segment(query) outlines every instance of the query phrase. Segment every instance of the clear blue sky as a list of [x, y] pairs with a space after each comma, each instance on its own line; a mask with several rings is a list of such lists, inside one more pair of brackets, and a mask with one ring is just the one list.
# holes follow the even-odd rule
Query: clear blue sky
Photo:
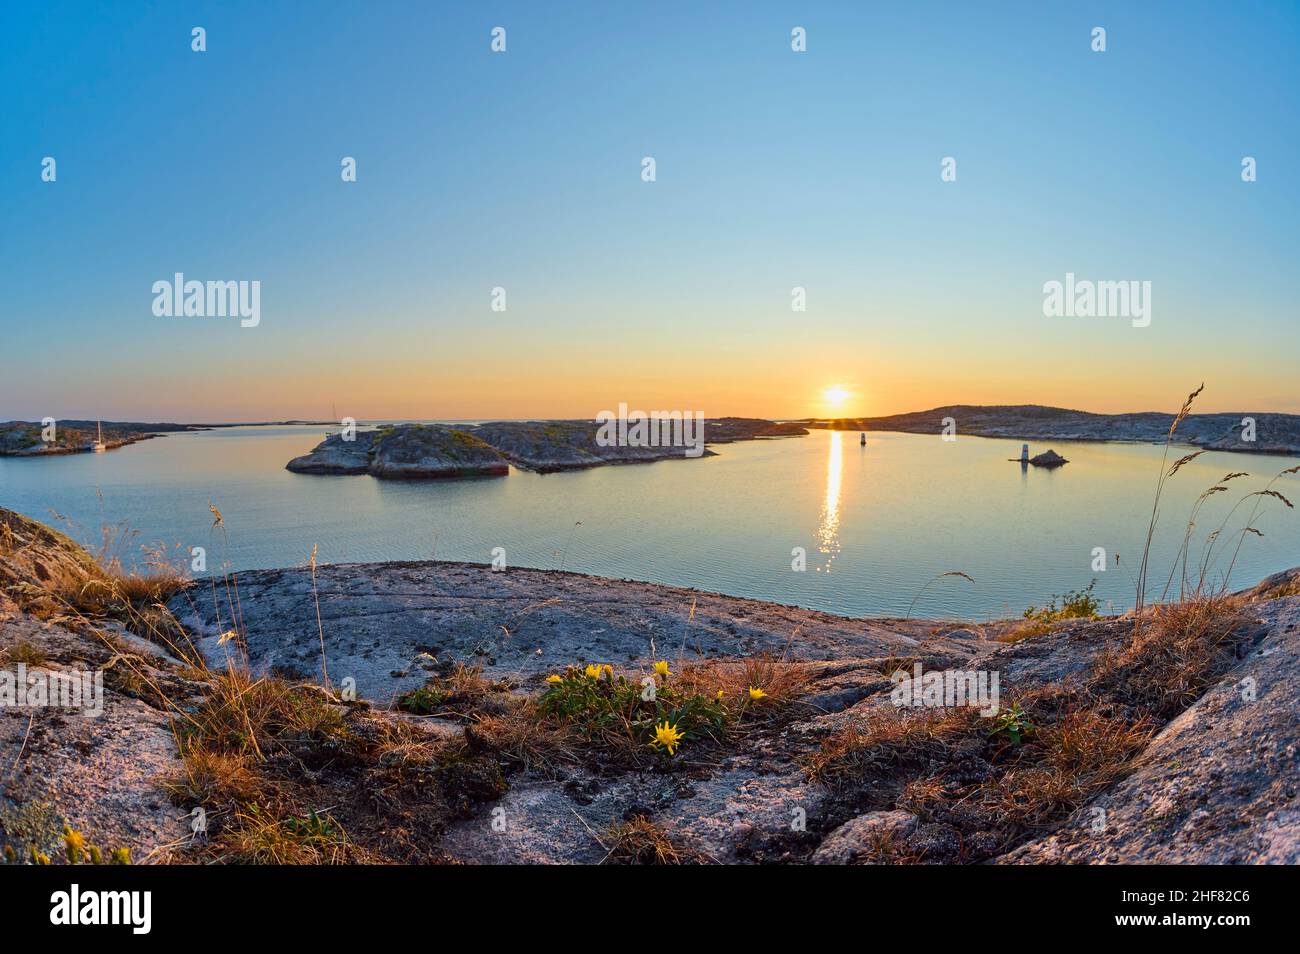
[[[884, 413], [948, 403], [1040, 402], [1103, 410], [1169, 408], [1204, 379], [1203, 409], [1299, 411], [1300, 310], [1295, 293], [1300, 225], [1300, 7], [1297, 3], [361, 3], [9, 3], [0, 12], [0, 368], [0, 419], [46, 416], [206, 420], [328, 417], [332, 407], [360, 418], [589, 415], [618, 404], [776, 416], [821, 413], [820, 394], [834, 383], [852, 393], [846, 413]], [[1153, 281], [1153, 325], [1137, 330], [1121, 319], [1048, 319], [1041, 314], [1042, 284], [1072, 271], [1085, 278]], [[262, 326], [153, 316], [151, 284], [180, 270], [193, 278], [262, 282]], [[809, 312], [791, 314], [790, 288], [808, 288]], [[357, 157], [358, 183], [340, 181], [341, 157]], [[507, 28], [508, 53], [491, 53], [489, 30]], [[808, 53], [790, 51], [791, 27], [808, 29]], [[493, 286], [507, 288], [508, 312], [488, 310]], [[42, 156], [57, 158], [58, 182], [40, 181]], [[190, 51], [191, 27], [206, 27], [208, 52]], [[942, 157], [958, 159], [958, 181], [939, 181]], [[1257, 157], [1259, 181], [1240, 181], [1244, 155]], [[658, 182], [640, 181], [642, 156], [656, 157]], [[1092, 27], [1106, 27], [1108, 52], [1090, 50]]]

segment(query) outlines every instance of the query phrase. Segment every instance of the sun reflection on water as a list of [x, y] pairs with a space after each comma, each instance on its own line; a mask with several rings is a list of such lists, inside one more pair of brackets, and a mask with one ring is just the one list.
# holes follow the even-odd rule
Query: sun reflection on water
[[824, 563], [816, 568], [817, 572], [824, 570], [829, 573], [834, 559], [840, 551], [839, 531], [843, 452], [841, 431], [833, 430], [830, 435], [825, 497], [822, 506], [817, 534], [819, 552], [824, 558]]

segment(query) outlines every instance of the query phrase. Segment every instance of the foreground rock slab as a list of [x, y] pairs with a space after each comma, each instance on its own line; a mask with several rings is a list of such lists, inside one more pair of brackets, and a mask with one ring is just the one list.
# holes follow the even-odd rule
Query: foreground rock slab
[[[162, 862], [189, 837], [187, 812], [171, 803], [159, 780], [181, 769], [169, 715], [140, 699], [105, 686], [102, 713], [93, 714], [53, 707], [0, 708], [0, 762], [7, 770], [0, 788], [0, 832], [19, 857], [26, 858], [31, 848], [58, 860], [64, 824], [78, 830], [107, 857], [114, 849], [127, 848], [136, 863]], [[19, 646], [33, 660], [27, 669], [43, 676], [75, 670], [103, 670], [114, 654], [95, 638], [0, 610], [0, 654], [11, 658]]]
[[[320, 566], [314, 587], [308, 570], [243, 571], [237, 578], [250, 655], [269, 671], [299, 678], [317, 678], [321, 670], [321, 632], [331, 680], [354, 677], [359, 697], [384, 703], [421, 684], [441, 662], [461, 661], [482, 666], [487, 676], [539, 682], [546, 674], [576, 662], [610, 662], [620, 665], [657, 658], [709, 658], [775, 653], [810, 660], [833, 660], [948, 651], [967, 656], [980, 645], [978, 639], [951, 640], [933, 636], [933, 621], [852, 620], [819, 612], [680, 588], [571, 573], [518, 568], [495, 572], [487, 565], [448, 562], [397, 562]], [[201, 635], [210, 658], [220, 661], [227, 650], [217, 640], [231, 626], [224, 592], [214, 601], [210, 587], [202, 584], [171, 600], [170, 609]], [[321, 625], [317, 627], [316, 600], [320, 605]]]

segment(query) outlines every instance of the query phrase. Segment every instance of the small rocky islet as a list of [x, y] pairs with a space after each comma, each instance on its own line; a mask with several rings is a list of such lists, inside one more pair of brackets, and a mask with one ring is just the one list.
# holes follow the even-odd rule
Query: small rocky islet
[[1042, 468], [1053, 469], [1062, 466], [1070, 461], [1050, 449], [1029, 459], [1028, 463], [1033, 466]]
[[[292, 459], [285, 467], [295, 473], [330, 475], [368, 474], [381, 479], [421, 479], [505, 475], [511, 464], [523, 470], [546, 473], [624, 463], [643, 463], [689, 456], [683, 446], [645, 446], [605, 445], [596, 440], [600, 425], [591, 421], [504, 421], [479, 424], [453, 425], [407, 423], [347, 434], [331, 434], [308, 454]], [[747, 418], [726, 418], [705, 422], [705, 444], [805, 435], [809, 432], [801, 426]]]

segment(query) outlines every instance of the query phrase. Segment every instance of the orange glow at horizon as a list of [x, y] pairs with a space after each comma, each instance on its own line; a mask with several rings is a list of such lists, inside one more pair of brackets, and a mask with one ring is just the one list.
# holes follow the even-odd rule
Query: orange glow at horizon
[[1092, 361], [1088, 348], [1075, 346], [1081, 364], [1105, 364], [1110, 374], [1104, 387], [1090, 375], [1063, 378], [1057, 366], [1033, 353], [1032, 342], [1004, 345], [995, 355], [962, 341], [940, 350], [894, 340], [839, 342], [746, 340], [724, 354], [704, 348], [680, 354], [656, 340], [629, 350], [591, 339], [556, 355], [526, 330], [517, 337], [490, 350], [468, 335], [412, 342], [395, 352], [387, 339], [361, 339], [344, 351], [321, 340], [267, 342], [271, 334], [230, 338], [214, 345], [215, 356], [201, 365], [177, 365], [160, 342], [119, 365], [74, 369], [75, 361], [44, 369], [41, 385], [60, 399], [34, 401], [32, 384], [16, 377], [0, 384], [0, 397], [16, 419], [103, 416], [105, 420], [207, 422], [330, 419], [334, 413], [360, 420], [471, 420], [501, 418], [592, 418], [623, 403], [644, 410], [702, 411], [709, 419], [730, 415], [776, 419], [875, 417], [959, 404], [1039, 404], [1102, 413], [1176, 410], [1186, 394], [1203, 380], [1208, 384], [1195, 412], [1300, 411], [1300, 395], [1267, 371], [1270, 358], [1285, 362], [1283, 349], [1247, 368], [1224, 359], [1197, 359], [1190, 348], [1155, 366], [1143, 356], [1114, 351]]

